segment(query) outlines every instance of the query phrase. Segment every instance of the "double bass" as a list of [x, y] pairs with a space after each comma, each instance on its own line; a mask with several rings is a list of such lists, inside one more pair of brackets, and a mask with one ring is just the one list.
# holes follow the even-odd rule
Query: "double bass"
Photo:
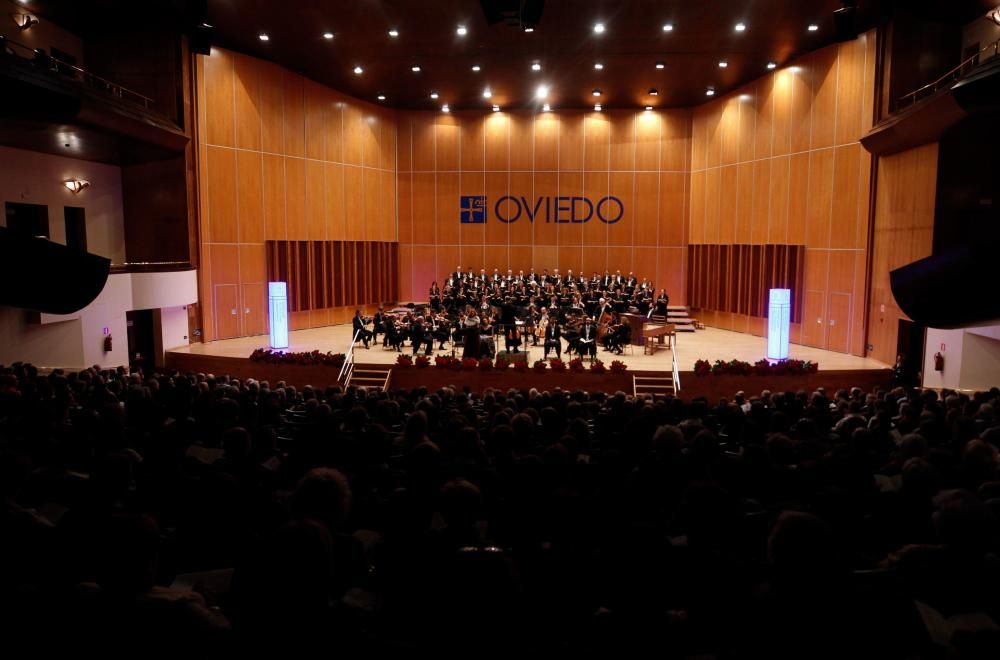
[[605, 304], [597, 320], [597, 331], [596, 336], [598, 341], [602, 341], [609, 329], [611, 317], [609, 310], [609, 305]]

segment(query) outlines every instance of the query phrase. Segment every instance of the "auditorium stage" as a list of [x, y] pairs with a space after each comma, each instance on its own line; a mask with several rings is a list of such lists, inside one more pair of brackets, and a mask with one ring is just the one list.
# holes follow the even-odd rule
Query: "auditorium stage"
[[[337, 369], [330, 367], [291, 367], [250, 362], [249, 357], [254, 349], [267, 347], [268, 335], [204, 342], [166, 351], [166, 366], [182, 370], [250, 377], [280, 378], [297, 385], [311, 384], [316, 385], [331, 384], [335, 381]], [[739, 359], [753, 363], [766, 355], [766, 338], [714, 328], [707, 328], [693, 333], [682, 333], [675, 348], [681, 378], [682, 394], [689, 396], [730, 394], [737, 377], [694, 377], [693, 370], [695, 361], [703, 358], [710, 361]], [[888, 383], [889, 366], [875, 360], [793, 344], [790, 349], [791, 357], [819, 363], [819, 373], [785, 387], [792, 388], [823, 386], [830, 388], [857, 385], [864, 387]], [[289, 352], [313, 351], [340, 353], [347, 350], [352, 334], [351, 324], [345, 324], [290, 332]], [[615, 358], [625, 363], [630, 374], [663, 374], [671, 371], [671, 351], [663, 348], [652, 355], [644, 355], [642, 347], [637, 346], [620, 357], [599, 349], [598, 356], [607, 366]], [[373, 344], [369, 350], [360, 345], [355, 351], [355, 361], [360, 365], [392, 365], [399, 353]], [[780, 383], [764, 382], [765, 377], [743, 377], [748, 390], [779, 387]], [[542, 348], [529, 346], [531, 361], [542, 358]], [[451, 355], [450, 346], [448, 350], [434, 353]], [[530, 387], [531, 373], [525, 375]], [[307, 382], [295, 383], [296, 377]]]

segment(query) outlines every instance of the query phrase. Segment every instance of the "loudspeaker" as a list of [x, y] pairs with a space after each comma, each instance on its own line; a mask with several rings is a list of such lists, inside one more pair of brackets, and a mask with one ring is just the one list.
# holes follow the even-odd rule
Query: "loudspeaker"
[[502, 22], [515, 27], [522, 27], [527, 26], [536, 27], [540, 21], [544, 6], [544, 0], [480, 0], [481, 7], [488, 26]]
[[840, 42], [850, 41], [857, 38], [858, 34], [855, 21], [856, 11], [856, 7], [854, 2], [844, 2], [844, 6], [834, 11], [835, 31], [835, 41]]
[[214, 29], [206, 24], [199, 24], [191, 31], [190, 42], [190, 46], [192, 53], [206, 55], [210, 55], [214, 36]]

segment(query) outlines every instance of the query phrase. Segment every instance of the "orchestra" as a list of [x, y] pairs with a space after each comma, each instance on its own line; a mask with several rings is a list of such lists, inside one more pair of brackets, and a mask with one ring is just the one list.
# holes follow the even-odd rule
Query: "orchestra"
[[387, 313], [380, 307], [374, 317], [365, 320], [358, 311], [353, 322], [359, 339], [367, 349], [369, 341], [383, 335], [383, 346], [398, 351], [409, 340], [415, 355], [423, 348], [429, 356], [437, 343], [440, 352], [448, 341], [465, 358], [495, 357], [500, 341], [508, 353], [516, 354], [542, 343], [545, 358], [552, 351], [561, 359], [563, 338], [567, 343], [567, 353], [595, 357], [598, 344], [608, 351], [618, 354], [631, 340], [631, 328], [622, 315], [628, 313], [646, 316], [666, 316], [669, 298], [663, 288], [657, 292], [651, 280], [616, 271], [592, 272], [589, 277], [582, 271], [552, 269], [520, 271], [479, 268], [478, 272], [469, 267], [458, 266], [443, 279], [443, 288], [435, 280], [428, 289], [428, 307]]

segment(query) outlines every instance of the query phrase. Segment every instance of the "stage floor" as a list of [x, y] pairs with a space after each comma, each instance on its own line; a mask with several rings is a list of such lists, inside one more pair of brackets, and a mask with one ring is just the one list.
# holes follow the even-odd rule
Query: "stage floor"
[[[710, 361], [738, 359], [754, 362], [766, 355], [766, 338], [714, 328], [707, 328], [693, 333], [680, 333], [675, 350], [680, 371], [691, 371], [697, 359], [706, 359]], [[352, 328], [350, 323], [289, 332], [289, 351], [345, 352], [352, 337]], [[872, 359], [792, 344], [790, 348], [790, 357], [817, 362], [821, 370], [872, 370], [887, 369], [888, 365]], [[182, 353], [223, 357], [247, 358], [254, 349], [268, 346], [269, 336], [261, 335], [203, 343], [195, 343], [184, 347], [169, 349], [167, 353]], [[662, 349], [651, 355], [644, 355], [642, 347], [634, 346], [631, 355], [627, 349], [624, 355], [618, 357], [599, 348], [597, 356], [607, 364], [614, 359], [622, 360], [633, 371], [670, 370], [670, 351]], [[398, 354], [394, 351], [375, 344], [367, 350], [360, 344], [355, 353], [355, 360], [360, 363], [394, 363]], [[529, 360], [542, 358], [542, 347], [530, 347]], [[450, 344], [448, 350], [434, 354], [451, 354]], [[407, 346], [403, 350], [408, 353], [412, 350]]]

